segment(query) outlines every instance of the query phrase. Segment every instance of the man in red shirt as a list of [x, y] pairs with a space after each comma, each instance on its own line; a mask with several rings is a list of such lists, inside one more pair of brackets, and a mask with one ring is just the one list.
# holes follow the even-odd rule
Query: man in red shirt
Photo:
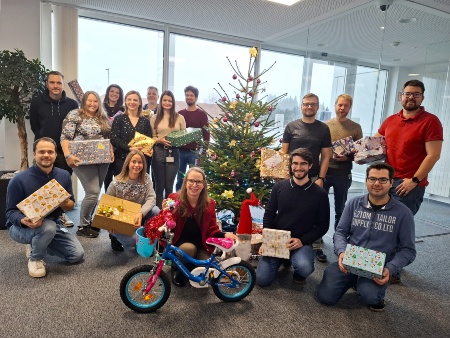
[[428, 184], [427, 177], [435, 164], [439, 160], [443, 141], [443, 127], [438, 117], [426, 111], [421, 104], [424, 99], [425, 86], [420, 80], [410, 80], [405, 83], [401, 97], [403, 109], [398, 113], [387, 118], [380, 127], [376, 136], [385, 136], [387, 147], [387, 163], [394, 167], [395, 171], [394, 183], [390, 191], [391, 195], [406, 205], [415, 215], [418, 211], [423, 200], [425, 188]]

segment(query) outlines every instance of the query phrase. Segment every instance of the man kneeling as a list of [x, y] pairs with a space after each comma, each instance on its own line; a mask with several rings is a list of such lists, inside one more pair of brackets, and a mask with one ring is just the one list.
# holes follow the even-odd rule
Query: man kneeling
[[[83, 259], [84, 251], [80, 243], [74, 234], [68, 232], [59, 219], [62, 210], [66, 211], [74, 208], [74, 200], [70, 175], [66, 170], [54, 167], [56, 156], [56, 142], [50, 138], [44, 137], [35, 141], [33, 145], [33, 154], [36, 164], [30, 168], [16, 175], [9, 183], [7, 190], [7, 201], [6, 212], [8, 233], [13, 240], [26, 245], [26, 255], [28, 259], [28, 269], [30, 277], [43, 277], [47, 274], [43, 259], [47, 253], [61, 257], [70, 263], [77, 263]], [[52, 179], [56, 180], [72, 197], [62, 202], [57, 209], [44, 218], [34, 223], [19, 210], [16, 205], [47, 183]]]
[[[334, 237], [335, 252], [339, 257], [338, 261], [328, 266], [318, 287], [316, 296], [319, 302], [328, 305], [335, 305], [350, 287], [356, 288], [357, 293], [372, 311], [382, 312], [385, 306], [384, 299], [390, 276], [395, 275], [406, 266], [413, 262], [416, 256], [415, 243], [415, 228], [413, 215], [406, 206], [388, 194], [394, 180], [394, 170], [389, 164], [379, 162], [368, 166], [366, 174], [366, 186], [369, 194], [354, 198], [347, 202], [335, 232]], [[382, 278], [368, 279], [349, 273], [342, 263], [347, 243], [382, 252], [386, 254], [386, 262], [383, 272]]]

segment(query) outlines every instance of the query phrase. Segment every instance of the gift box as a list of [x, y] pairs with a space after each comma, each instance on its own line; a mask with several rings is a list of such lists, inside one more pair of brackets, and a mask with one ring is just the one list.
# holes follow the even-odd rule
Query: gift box
[[172, 143], [170, 144], [174, 147], [180, 147], [189, 143], [194, 142], [198, 142], [202, 140], [203, 139], [202, 130], [201, 128], [186, 128], [186, 129], [178, 131], [173, 132], [167, 135], [166, 139]]
[[345, 268], [350, 272], [359, 276], [372, 279], [373, 277], [382, 278], [383, 271], [385, 263], [386, 254], [381, 252], [372, 250], [351, 244], [347, 244], [346, 249], [342, 263]]
[[267, 178], [277, 178], [284, 179], [290, 177], [289, 172], [289, 155], [280, 152], [269, 148], [261, 148], [261, 158], [260, 173], [260, 177]]
[[134, 224], [136, 215], [141, 212], [141, 205], [137, 203], [132, 202], [112, 196], [104, 194], [101, 197], [91, 226], [130, 236], [134, 234], [136, 230]]
[[128, 143], [128, 146], [133, 147], [142, 147], [141, 151], [145, 154], [147, 154], [151, 156], [153, 152], [153, 147], [155, 143], [155, 140], [151, 137], [142, 134], [136, 131], [135, 134], [134, 138]]
[[332, 147], [333, 155], [338, 156], [349, 155], [356, 152], [356, 151], [353, 138], [349, 136], [336, 141], [332, 142]]
[[74, 95], [78, 103], [81, 104], [84, 93], [79, 84], [77, 80], [76, 79], [67, 83], [69, 87]]
[[288, 248], [288, 243], [291, 237], [291, 233], [290, 231], [270, 229], [265, 228], [262, 232], [262, 256], [267, 256], [283, 258], [288, 259], [290, 258], [290, 251]]
[[71, 141], [69, 142], [70, 152], [72, 155], [77, 157], [82, 161], [77, 163], [79, 165], [84, 165], [106, 163], [111, 163], [112, 161], [111, 156], [110, 143], [109, 139], [98, 139], [94, 140]]
[[354, 162], [358, 164], [364, 164], [379, 161], [385, 160], [386, 156], [386, 144], [384, 136], [367, 136], [354, 142], [354, 144], [356, 151], [354, 158]]
[[52, 180], [40, 188], [17, 205], [17, 208], [34, 223], [48, 215], [60, 206], [58, 205], [70, 197], [70, 195], [54, 178]]

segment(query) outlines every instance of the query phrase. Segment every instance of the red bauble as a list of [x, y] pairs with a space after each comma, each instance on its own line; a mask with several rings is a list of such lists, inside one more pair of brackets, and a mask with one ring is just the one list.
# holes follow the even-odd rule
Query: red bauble
[[253, 97], [254, 93], [250, 91], [248, 94], [250, 97]]
[[225, 116], [223, 119], [223, 122], [227, 122], [228, 120], [227, 116], [226, 118]]
[[227, 100], [228, 99], [224, 96], [223, 98], [222, 96], [222, 100], [221, 98], [222, 102], [226, 102]]
[[282, 138], [278, 141], [281, 143], [283, 143], [283, 139]]
[[237, 79], [237, 75], [235, 73], [232, 77], [234, 80]]
[[258, 83], [256, 84], [258, 84], [262, 83], [261, 82], [260, 78], [259, 80], [258, 78], [256, 82]]
[[273, 111], [273, 107], [271, 106], [269, 106], [268, 109], [269, 112], [272, 112]]
[[255, 127], [259, 127], [260, 123], [259, 122], [255, 122], [254, 126], [255, 124]]
[[242, 153], [240, 157], [243, 158], [246, 156], [243, 154]]
[[248, 81], [252, 81], [253, 79], [252, 75], [251, 77], [250, 75], [248, 78]]
[[240, 94], [236, 94], [236, 99], [240, 99]]

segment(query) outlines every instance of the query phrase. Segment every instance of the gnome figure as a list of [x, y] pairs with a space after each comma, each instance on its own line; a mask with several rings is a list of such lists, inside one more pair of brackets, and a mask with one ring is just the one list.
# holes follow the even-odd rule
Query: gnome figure
[[255, 206], [259, 205], [259, 201], [250, 187], [245, 191], [250, 194], [250, 199], [245, 199], [242, 204], [240, 211], [240, 216], [239, 223], [237, 229], [237, 235], [239, 239], [239, 244], [236, 248], [236, 255], [244, 260], [249, 260], [251, 256], [252, 219], [250, 209], [250, 205]]

